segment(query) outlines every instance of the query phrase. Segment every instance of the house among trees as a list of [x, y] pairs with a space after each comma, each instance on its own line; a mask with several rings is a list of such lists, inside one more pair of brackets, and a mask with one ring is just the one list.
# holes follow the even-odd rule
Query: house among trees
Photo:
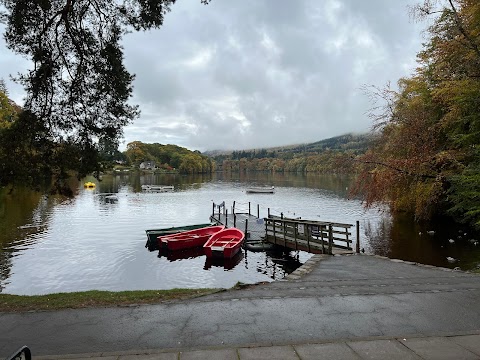
[[156, 170], [155, 161], [148, 160], [150, 161], [145, 161], [141, 163], [140, 162], [139, 168], [143, 170]]

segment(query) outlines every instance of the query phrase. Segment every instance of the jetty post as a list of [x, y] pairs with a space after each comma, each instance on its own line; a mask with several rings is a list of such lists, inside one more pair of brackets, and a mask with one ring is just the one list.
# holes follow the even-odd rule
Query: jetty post
[[325, 226], [321, 226], [320, 228], [321, 240], [322, 250], [322, 254], [325, 254], [325, 247], [324, 234]]
[[236, 215], [234, 212], [233, 216], [234, 220], [233, 219], [234, 222], [233, 227], [237, 228], [236, 227]]
[[333, 251], [333, 228], [332, 224], [329, 224], [329, 237], [328, 250], [328, 254], [331, 255], [332, 255]]
[[244, 231], [245, 237], [245, 241], [248, 237], [248, 219], [245, 219], [245, 233]]
[[248, 214], [251, 215], [251, 203], [249, 200], [248, 205]]
[[235, 213], [235, 203], [237, 202], [233, 201], [233, 208], [232, 211], [234, 215]]
[[311, 232], [311, 228], [310, 226], [306, 226], [305, 231], [305, 233], [307, 241], [307, 248], [309, 253], [311, 251], [310, 244], [311, 234], [312, 236]]
[[298, 232], [298, 223], [294, 223], [294, 227], [293, 229], [294, 233], [295, 249], [296, 250], [298, 250], [297, 236]]
[[259, 214], [260, 216], [260, 206], [261, 205], [257, 204], [257, 218], [260, 218]]
[[359, 222], [357, 219], [356, 224], [356, 253], [359, 254], [360, 252], [360, 229]]
[[228, 211], [229, 210], [225, 209], [225, 227], [228, 227]]
[[212, 203], [212, 217], [214, 217], [215, 213], [215, 203]]

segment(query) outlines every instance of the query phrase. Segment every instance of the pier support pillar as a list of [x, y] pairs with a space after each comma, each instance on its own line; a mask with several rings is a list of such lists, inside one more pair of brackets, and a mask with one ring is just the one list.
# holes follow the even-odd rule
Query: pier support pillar
[[333, 228], [331, 224], [329, 226], [329, 237], [328, 250], [328, 254], [331, 255], [332, 255], [333, 251]]
[[359, 254], [360, 252], [360, 232], [359, 221], [356, 221], [356, 253]]

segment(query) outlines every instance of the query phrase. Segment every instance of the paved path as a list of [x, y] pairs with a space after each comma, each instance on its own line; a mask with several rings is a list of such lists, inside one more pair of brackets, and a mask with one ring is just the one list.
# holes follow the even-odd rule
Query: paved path
[[[398, 347], [403, 343], [397, 339], [415, 338], [419, 349], [423, 346], [421, 338], [427, 336], [440, 344], [446, 340], [448, 344], [458, 338], [444, 336], [480, 334], [480, 276], [466, 273], [414, 265], [366, 255], [328, 257], [318, 254], [302, 268], [290, 276], [290, 280], [258, 285], [240, 290], [223, 292], [192, 300], [156, 305], [15, 314], [0, 314], [0, 356], [6, 356], [11, 349], [27, 344], [36, 355], [61, 354], [109, 353], [121, 351], [163, 349], [171, 354], [181, 351], [214, 347], [218, 351], [233, 351], [243, 359], [263, 357], [248, 357], [248, 351], [276, 351], [279, 345], [288, 354], [299, 347], [308, 351], [308, 343], [318, 344], [345, 339], [349, 341], [330, 346], [353, 349], [350, 342], [356, 339], [382, 338], [386, 346]], [[470, 354], [466, 358], [477, 358], [473, 351], [462, 348]], [[117, 359], [120, 353], [110, 358]]]
[[113, 353], [51, 356], [44, 356], [36, 358], [36, 360], [66, 360], [70, 359], [81, 360], [215, 360], [320, 360], [359, 360], [363, 359], [375, 360], [446, 359], [450, 360], [469, 359], [480, 359], [480, 335], [468, 335], [464, 336], [440, 337], [375, 339], [348, 341], [341, 341], [322, 343], [312, 343], [289, 345], [213, 348], [188, 350], [164, 350], [130, 351]]

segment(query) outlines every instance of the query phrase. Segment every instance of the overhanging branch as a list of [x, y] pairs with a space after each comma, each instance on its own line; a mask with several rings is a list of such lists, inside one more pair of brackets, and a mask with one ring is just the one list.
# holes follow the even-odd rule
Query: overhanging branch
[[435, 179], [437, 176], [425, 174], [420, 174], [409, 171], [408, 170], [399, 168], [389, 164], [377, 161], [365, 160], [356, 159], [352, 157], [351, 156], [352, 161], [355, 161], [360, 162], [366, 164], [370, 164], [382, 166], [391, 169], [400, 173], [415, 177], [417, 177], [425, 179]]

